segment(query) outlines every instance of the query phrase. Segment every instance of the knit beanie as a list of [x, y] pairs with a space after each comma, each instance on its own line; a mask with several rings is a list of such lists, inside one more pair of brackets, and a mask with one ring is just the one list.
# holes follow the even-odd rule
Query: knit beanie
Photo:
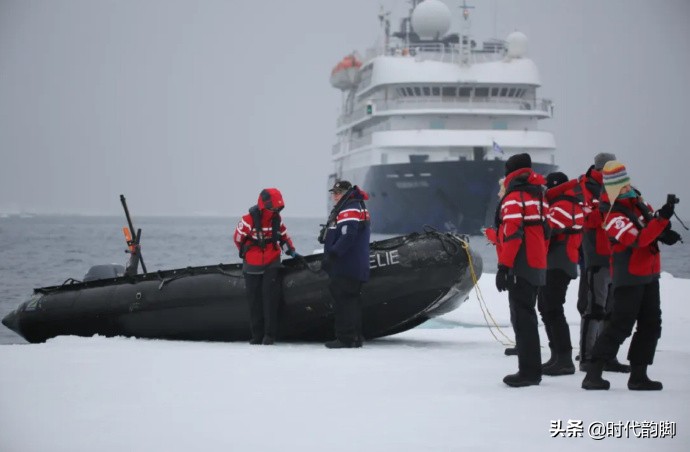
[[511, 156], [506, 162], [505, 165], [505, 176], [519, 169], [527, 168], [531, 168], [532, 164], [530, 155], [526, 153], [522, 153]]
[[546, 187], [550, 189], [566, 182], [569, 180], [566, 174], [559, 172], [553, 172], [548, 174], [546, 178]]
[[611, 203], [613, 204], [623, 187], [630, 184], [631, 182], [626, 169], [624, 165], [616, 160], [612, 160], [607, 162], [604, 166], [602, 171], [604, 187]]
[[602, 152], [598, 154], [594, 157], [594, 167], [596, 171], [601, 171], [606, 163], [610, 161], [616, 160], [615, 154]]

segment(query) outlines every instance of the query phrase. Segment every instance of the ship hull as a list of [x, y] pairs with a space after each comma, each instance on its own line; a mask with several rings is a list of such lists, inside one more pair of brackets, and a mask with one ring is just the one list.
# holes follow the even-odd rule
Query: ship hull
[[[442, 231], [460, 232], [466, 234], [479, 234], [482, 227], [493, 226], [498, 192], [498, 180], [504, 176], [504, 160], [484, 160], [480, 161], [426, 162], [372, 166], [343, 172], [341, 178], [358, 185], [370, 195], [367, 205], [371, 215], [372, 232], [384, 234], [403, 234], [422, 229], [426, 224]], [[535, 172], [546, 174], [556, 170], [556, 165], [533, 163]]]

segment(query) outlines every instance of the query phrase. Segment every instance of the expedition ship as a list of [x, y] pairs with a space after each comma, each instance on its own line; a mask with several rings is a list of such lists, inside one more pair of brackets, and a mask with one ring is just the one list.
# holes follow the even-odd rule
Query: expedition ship
[[536, 97], [541, 80], [536, 66], [527, 56], [527, 37], [519, 32], [512, 32], [505, 40], [491, 39], [479, 45], [471, 37], [470, 7], [463, 2], [461, 33], [449, 33], [452, 16], [449, 8], [439, 0], [412, 1], [409, 15], [402, 19], [399, 31], [391, 33], [387, 12], [379, 15], [383, 39], [361, 59], [356, 53], [347, 56], [331, 71], [331, 84], [342, 91], [342, 107], [337, 122], [337, 143], [332, 147], [333, 172], [329, 175], [328, 186], [341, 179], [348, 180], [368, 191], [373, 232], [386, 234], [418, 231], [428, 224], [438, 229], [473, 234], [493, 223], [499, 180], [504, 174], [504, 161], [513, 154], [530, 153], [535, 171], [545, 174], [555, 170], [555, 143], [552, 133], [538, 130], [538, 121], [553, 116], [552, 101]]

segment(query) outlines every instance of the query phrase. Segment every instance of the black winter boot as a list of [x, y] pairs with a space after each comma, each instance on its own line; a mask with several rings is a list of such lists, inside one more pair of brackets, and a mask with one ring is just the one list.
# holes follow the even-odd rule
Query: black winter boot
[[542, 374], [552, 376], [567, 375], [571, 375], [575, 373], [575, 368], [574, 364], [572, 360], [572, 356], [571, 351], [563, 352], [556, 354], [556, 358], [552, 364], [546, 367], [542, 366]]
[[252, 338], [249, 342], [249, 344], [255, 345], [259, 345], [262, 344], [263, 338]]
[[517, 354], [517, 347], [515, 346], [513, 347], [507, 348], [504, 350], [504, 354], [507, 356], [516, 356]]
[[539, 385], [541, 378], [539, 377], [528, 377], [524, 375], [519, 372], [504, 377], [503, 382], [509, 386], [514, 387], [522, 387], [535, 385]]
[[599, 360], [589, 362], [587, 373], [582, 383], [582, 388], [588, 390], [607, 390], [611, 387], [609, 381], [603, 379], [602, 377], [604, 362]]
[[553, 348], [550, 348], [551, 355], [549, 359], [549, 360], [544, 363], [542, 363], [542, 370], [543, 370], [548, 367], [549, 367], [555, 363], [557, 359], [557, 354], [554, 350]]
[[604, 367], [604, 371], [610, 372], [625, 373], [630, 373], [632, 368], [628, 365], [619, 362], [615, 356], [612, 360], [606, 361]]
[[273, 345], [275, 341], [273, 337], [271, 336], [264, 336], [262, 343], [264, 345]]
[[647, 365], [633, 365], [631, 368], [631, 372], [628, 383], [628, 390], [663, 390], [662, 382], [650, 380], [647, 375]]

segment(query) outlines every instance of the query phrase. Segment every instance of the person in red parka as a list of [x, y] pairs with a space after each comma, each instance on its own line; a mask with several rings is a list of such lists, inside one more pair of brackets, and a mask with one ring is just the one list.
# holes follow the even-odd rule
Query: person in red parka
[[[581, 249], [584, 260], [584, 270], [580, 276], [580, 286], [578, 294], [578, 310], [581, 315], [580, 340], [580, 370], [586, 371], [591, 359], [591, 350], [596, 340], [603, 330], [612, 306], [610, 264], [611, 247], [606, 233], [602, 226], [603, 214], [599, 209], [600, 200], [603, 190], [603, 180], [602, 169], [607, 162], [616, 159], [614, 154], [602, 152], [597, 154], [594, 158], [594, 163], [584, 175], [580, 176], [579, 180], [584, 202], [585, 221]], [[630, 373], [630, 367], [622, 363], [614, 356], [611, 360], [605, 363], [604, 370], [613, 372]]]
[[497, 244], [498, 256], [498, 271], [496, 277], [496, 286], [499, 292], [508, 290], [512, 325], [515, 333], [518, 358], [518, 373], [506, 376], [503, 380], [508, 386], [515, 387], [538, 385], [541, 380], [541, 357], [538, 324], [535, 307], [538, 287], [544, 286], [546, 279], [546, 257], [547, 253], [546, 224], [546, 210], [548, 206], [544, 198], [544, 177], [531, 170], [531, 157], [526, 153], [513, 155], [505, 162], [506, 176], [505, 182], [506, 192], [500, 204]]
[[243, 216], [238, 224], [234, 234], [234, 241], [243, 260], [243, 269], [250, 313], [251, 344], [271, 345], [275, 342], [277, 331], [280, 284], [279, 273], [281, 249], [289, 256], [296, 256], [295, 248], [280, 217], [280, 212], [284, 207], [284, 201], [281, 192], [275, 188], [268, 188], [261, 191], [256, 205], [251, 207], [248, 214]]
[[564, 313], [564, 305], [569, 282], [578, 277], [577, 270], [584, 218], [579, 185], [577, 180], [570, 180], [563, 172], [554, 172], [546, 176], [546, 199], [548, 203], [548, 220], [551, 231], [547, 257], [546, 285], [538, 293], [538, 309], [541, 315], [549, 341], [551, 357], [542, 367], [542, 374], [552, 376], [573, 374], [576, 370], [572, 360], [572, 346], [569, 327]]
[[630, 334], [637, 323], [637, 328], [631, 340], [628, 356], [631, 366], [628, 388], [632, 390], [662, 390], [662, 382], [650, 380], [647, 375], [647, 366], [652, 364], [661, 330], [661, 317], [659, 283], [661, 264], [658, 242], [674, 245], [681, 237], [670, 228], [670, 219], [674, 212], [675, 203], [667, 201], [658, 212], [654, 213], [651, 207], [642, 200], [639, 192], [632, 188], [625, 166], [616, 160], [605, 163], [603, 170], [604, 193], [601, 200], [600, 209], [604, 214], [603, 227], [612, 244], [611, 266], [612, 274], [613, 305], [610, 320], [596, 341], [592, 350], [592, 359], [582, 384], [582, 389], [595, 390], [608, 390], [611, 384], [602, 378], [605, 361], [614, 357], [619, 347]]

